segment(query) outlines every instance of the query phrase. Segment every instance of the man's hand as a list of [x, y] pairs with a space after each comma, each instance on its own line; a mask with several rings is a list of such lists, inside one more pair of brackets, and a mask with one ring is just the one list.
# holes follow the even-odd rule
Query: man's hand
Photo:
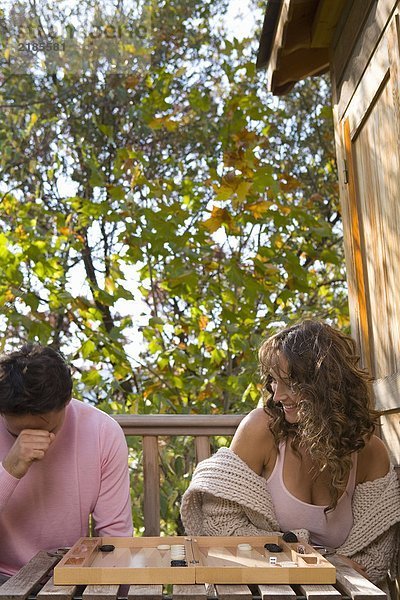
[[43, 459], [55, 438], [55, 434], [44, 430], [35, 430], [27, 429], [21, 431], [12, 447], [2, 463], [5, 470], [16, 478], [21, 479], [27, 472], [34, 461]]

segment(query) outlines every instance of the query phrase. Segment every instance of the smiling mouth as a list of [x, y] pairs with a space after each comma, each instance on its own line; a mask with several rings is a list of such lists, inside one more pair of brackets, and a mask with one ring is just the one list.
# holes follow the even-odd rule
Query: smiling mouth
[[285, 410], [292, 410], [297, 408], [297, 405], [295, 404], [285, 404], [281, 403], [282, 408]]

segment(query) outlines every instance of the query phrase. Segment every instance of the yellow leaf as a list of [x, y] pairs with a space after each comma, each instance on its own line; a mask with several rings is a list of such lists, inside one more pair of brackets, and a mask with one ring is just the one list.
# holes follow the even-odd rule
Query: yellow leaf
[[209, 320], [207, 316], [205, 315], [201, 315], [199, 319], [199, 326], [200, 330], [204, 330], [205, 329], [207, 325]]
[[15, 298], [15, 296], [10, 289], [7, 289], [4, 294], [4, 298], [6, 302], [10, 302], [14, 300]]
[[212, 234], [216, 231], [224, 224], [230, 226], [232, 223], [232, 218], [229, 212], [226, 208], [221, 208], [214, 206], [212, 210], [211, 217], [202, 223]]
[[249, 191], [252, 186], [251, 182], [242, 181], [237, 187], [235, 191], [239, 202], [243, 202], [247, 196]]
[[291, 210], [292, 209], [288, 206], [280, 206], [279, 209], [282, 214], [286, 215], [290, 214]]
[[213, 185], [213, 188], [216, 193], [216, 199], [219, 200], [223, 200], [221, 201], [228, 200], [232, 196], [233, 192], [232, 188], [229, 186], [223, 185], [219, 186]]
[[139, 181], [142, 174], [141, 165], [137, 164], [133, 167], [132, 171], [132, 175], [130, 184], [132, 189], [137, 185]]
[[114, 292], [116, 287], [115, 285], [115, 281], [110, 277], [106, 277], [105, 282], [105, 291], [109, 293], [113, 293]]
[[254, 145], [254, 143], [258, 141], [259, 137], [256, 133], [252, 131], [248, 131], [247, 129], [243, 129], [237, 133], [232, 136], [233, 139], [238, 147], [245, 146]]
[[146, 398], [152, 394], [155, 391], [160, 388], [160, 384], [159, 382], [155, 382], [147, 387], [143, 392], [144, 399], [145, 398]]
[[140, 77], [137, 75], [128, 75], [123, 86], [127, 89], [133, 89], [137, 87], [140, 81]]
[[272, 203], [272, 202], [266, 200], [262, 200], [251, 204], [246, 205], [245, 208], [251, 212], [254, 218], [258, 219], [263, 217], [263, 216], [269, 209]]
[[218, 269], [219, 265], [220, 264], [215, 261], [211, 261], [209, 262], [205, 262], [204, 265], [205, 270], [210, 271], [214, 271]]
[[148, 124], [149, 127], [154, 130], [165, 128], [169, 131], [173, 131], [179, 126], [178, 122], [174, 121], [168, 116], [163, 116], [165, 117], [156, 117], [151, 120]]
[[124, 51], [134, 55], [135, 54], [137, 53], [137, 48], [132, 44], [123, 44], [123, 49]]
[[225, 166], [234, 168], [242, 172], [242, 176], [247, 177], [253, 178], [254, 174], [252, 166], [254, 159], [250, 160], [247, 158], [245, 153], [243, 149], [238, 149], [235, 151], [225, 152], [223, 158]]
[[30, 121], [27, 128], [27, 132], [29, 133], [37, 121], [38, 120], [38, 116], [36, 113], [32, 113], [31, 116]]

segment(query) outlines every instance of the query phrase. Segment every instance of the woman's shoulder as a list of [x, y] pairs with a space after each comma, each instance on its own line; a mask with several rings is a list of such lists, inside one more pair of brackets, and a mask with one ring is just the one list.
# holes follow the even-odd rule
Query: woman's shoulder
[[253, 410], [244, 417], [239, 426], [237, 431], [249, 435], [253, 436], [254, 435], [260, 438], [264, 438], [266, 436], [272, 436], [269, 426], [271, 421], [271, 417], [266, 413], [264, 409], [260, 407]]
[[383, 477], [388, 473], [390, 466], [390, 461], [387, 449], [383, 441], [375, 435], [372, 435], [366, 442], [365, 446], [359, 453], [358, 458], [357, 479], [357, 483], [362, 483]]
[[240, 424], [235, 434], [231, 444], [230, 449], [237, 455], [254, 471], [259, 475], [263, 473], [265, 465], [272, 453], [275, 453], [275, 444], [273, 435], [269, 427], [270, 422], [270, 418], [262, 408], [256, 408], [245, 417]]

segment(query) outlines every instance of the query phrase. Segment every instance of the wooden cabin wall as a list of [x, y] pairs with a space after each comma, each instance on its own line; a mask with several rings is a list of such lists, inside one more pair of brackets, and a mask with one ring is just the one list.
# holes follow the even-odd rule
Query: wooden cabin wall
[[400, 149], [400, 0], [355, 0], [348, 3], [348, 10], [338, 26], [331, 50], [335, 130], [349, 291], [349, 297], [352, 331], [359, 343], [364, 364], [376, 379], [374, 386], [376, 408], [382, 411], [382, 435], [389, 447], [393, 460], [400, 465]]

